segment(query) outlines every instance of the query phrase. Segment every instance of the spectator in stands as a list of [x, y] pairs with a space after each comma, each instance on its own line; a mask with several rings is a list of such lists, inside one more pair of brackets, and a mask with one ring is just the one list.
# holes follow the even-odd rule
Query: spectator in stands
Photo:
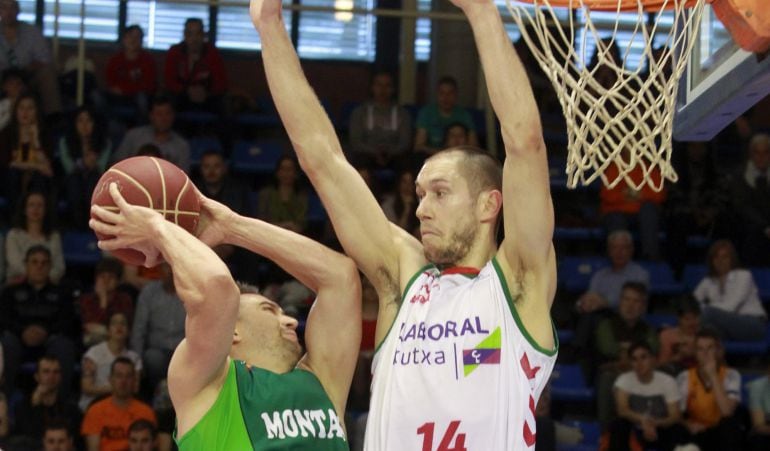
[[643, 341], [649, 344], [651, 349], [657, 353], [658, 345], [656, 330], [642, 319], [646, 313], [648, 292], [646, 286], [639, 282], [626, 282], [622, 288], [617, 314], [602, 320], [597, 327], [594, 340], [595, 346], [596, 365], [599, 369], [597, 387], [598, 419], [603, 426], [607, 427], [612, 419], [613, 409], [612, 388], [618, 375], [631, 369], [628, 351], [632, 343]]
[[137, 127], [128, 131], [114, 155], [114, 162], [135, 156], [143, 145], [148, 143], [156, 145], [160, 150], [163, 157], [178, 166], [185, 172], [189, 172], [190, 164], [190, 150], [188, 142], [181, 136], [172, 130], [175, 117], [175, 111], [170, 99], [166, 97], [157, 97], [152, 100], [149, 116], [150, 125]]
[[415, 190], [415, 174], [411, 169], [406, 169], [401, 171], [397, 179], [397, 183], [395, 191], [393, 195], [384, 196], [381, 206], [388, 220], [415, 236], [419, 236], [419, 220], [417, 219], [416, 212], [418, 201]]
[[684, 423], [689, 433], [689, 439], [704, 451], [717, 450], [736, 450], [743, 449], [743, 435], [739, 421], [735, 414], [736, 409], [741, 400], [741, 376], [737, 371], [726, 366], [724, 359], [724, 352], [718, 331], [708, 328], [702, 328], [696, 336], [696, 366], [679, 374], [677, 381], [681, 395], [681, 407], [685, 417]]
[[142, 48], [144, 33], [143, 29], [138, 25], [132, 25], [125, 28], [121, 37], [121, 50], [112, 56], [108, 61], [105, 74], [109, 101], [113, 103], [136, 106], [141, 115], [146, 115], [150, 97], [155, 93], [157, 85], [157, 73], [155, 61], [149, 53]]
[[416, 123], [416, 131], [414, 148], [416, 152], [422, 153], [424, 158], [435, 153], [443, 148], [444, 138], [447, 127], [454, 123], [462, 123], [469, 131], [469, 144], [478, 146], [478, 141], [474, 123], [470, 114], [462, 107], [457, 105], [458, 87], [456, 79], [446, 76], [439, 80], [437, 86], [436, 103], [425, 106], [419, 111]]
[[25, 259], [26, 274], [23, 282], [6, 287], [0, 296], [0, 322], [5, 332], [2, 338], [2, 344], [5, 356], [6, 390], [14, 388], [20, 362], [34, 360], [45, 353], [57, 356], [61, 365], [62, 373], [61, 395], [66, 396], [70, 390], [75, 360], [75, 346], [71, 337], [74, 324], [73, 302], [69, 295], [50, 280], [51, 260], [51, 253], [44, 245], [34, 245], [27, 251]]
[[83, 342], [85, 346], [92, 346], [101, 342], [108, 336], [108, 327], [111, 315], [115, 313], [122, 313], [129, 323], [132, 319], [134, 307], [132, 298], [127, 292], [117, 289], [123, 272], [123, 267], [120, 262], [112, 258], [104, 258], [95, 266], [94, 290], [90, 292], [82, 294], [79, 299], [81, 321], [83, 328]]
[[50, 354], [42, 357], [38, 360], [34, 376], [36, 385], [32, 393], [24, 397], [16, 409], [14, 435], [13, 442], [22, 449], [22, 444], [32, 447], [38, 446], [40, 438], [44, 435], [46, 424], [50, 419], [59, 418], [66, 420], [68, 429], [74, 430], [79, 427], [81, 416], [77, 406], [61, 395], [62, 369], [58, 357]]
[[660, 368], [670, 374], [675, 375], [689, 368], [695, 364], [695, 339], [697, 332], [700, 328], [700, 306], [693, 296], [685, 295], [679, 301], [677, 307], [678, 324], [674, 327], [668, 327], [662, 330], [659, 335], [660, 347], [657, 362]]
[[138, 298], [131, 335], [131, 348], [140, 354], [147, 376], [146, 392], [153, 393], [158, 383], [166, 377], [169, 362], [175, 348], [184, 337], [185, 311], [180, 299], [177, 295], [173, 280], [173, 275], [170, 267], [165, 263], [161, 265], [164, 279], [147, 283], [141, 291]]
[[0, 101], [0, 130], [6, 127], [10, 121], [13, 114], [14, 107], [18, 99], [27, 89], [26, 81], [24, 72], [18, 69], [10, 68], [2, 71], [2, 80], [0, 83], [0, 88], [2, 92], [2, 98]]
[[150, 406], [140, 401], [133, 396], [137, 377], [134, 364], [129, 358], [119, 357], [113, 361], [110, 371], [110, 384], [112, 388], [111, 395], [106, 398], [92, 404], [86, 413], [81, 429], [81, 433], [85, 438], [88, 451], [101, 451], [120, 450], [128, 448], [128, 430], [132, 423], [139, 419], [145, 419], [154, 424], [158, 423], [155, 414]]
[[54, 174], [50, 157], [51, 147], [35, 98], [28, 94], [22, 94], [18, 99], [14, 107], [14, 113], [9, 123], [0, 133], [0, 158], [7, 166], [5, 177], [5, 187], [12, 210], [16, 208], [19, 193], [23, 193], [34, 190], [50, 193], [52, 178]]
[[632, 370], [619, 375], [614, 385], [614, 398], [617, 416], [610, 426], [610, 451], [623, 451], [629, 449], [629, 439], [632, 433], [635, 440], [645, 448], [651, 448], [669, 450], [682, 441], [684, 433], [680, 424], [681, 414], [679, 407], [680, 396], [676, 381], [672, 376], [655, 370], [656, 363], [652, 349], [646, 341], [640, 341], [632, 344], [628, 350]]
[[44, 102], [43, 109], [46, 114], [58, 113], [61, 109], [61, 102], [56, 74], [48, 44], [37, 27], [18, 21], [18, 15], [20, 11], [18, 2], [14, 0], [0, 0], [0, 49], [0, 71], [10, 68], [16, 68], [21, 69], [31, 75], [30, 80], [33, 88]]
[[204, 196], [222, 203], [241, 215], [250, 215], [251, 211], [248, 188], [242, 184], [239, 180], [230, 175], [228, 169], [224, 156], [221, 152], [214, 150], [204, 151], [201, 157], [200, 168], [200, 177], [196, 177], [195, 184]]
[[735, 215], [741, 229], [740, 234], [742, 241], [740, 246], [742, 257], [747, 264], [753, 266], [770, 266], [770, 186], [767, 182], [770, 178], [770, 134], [761, 133], [753, 136], [749, 144], [749, 158], [745, 165], [741, 168], [741, 172], [735, 175], [732, 183], [731, 196]]
[[109, 316], [108, 336], [107, 340], [93, 346], [88, 349], [82, 359], [81, 394], [79, 404], [80, 409], [85, 411], [94, 399], [110, 393], [111, 389], [109, 382], [110, 366], [117, 357], [125, 357], [133, 362], [137, 374], [135, 391], [138, 391], [140, 377], [142, 370], [142, 362], [140, 356], [134, 351], [127, 348], [128, 338], [128, 332], [130, 328], [129, 321], [124, 313], [116, 312]]
[[388, 72], [378, 72], [372, 77], [371, 87], [372, 99], [364, 103], [353, 110], [349, 123], [349, 138], [352, 151], [369, 156], [378, 167], [391, 167], [394, 160], [405, 155], [410, 149], [412, 137], [410, 114], [406, 109], [398, 105], [393, 96], [395, 91], [393, 76]]
[[[646, 183], [637, 190], [629, 184], [640, 185], [645, 176], [641, 165], [637, 165], [616, 185], [611, 188], [602, 183], [600, 190], [600, 209], [605, 227], [609, 233], [616, 230], [629, 230], [632, 226], [638, 229], [641, 243], [641, 254], [643, 259], [656, 260], [660, 259], [659, 239], [661, 207], [666, 197], [665, 190], [656, 191]], [[607, 168], [605, 174], [609, 181], [613, 181], [621, 177], [617, 163], [612, 162]], [[649, 177], [655, 185], [660, 181], [661, 175], [659, 170], [653, 170]], [[627, 159], [627, 155], [624, 151], [622, 158]]]
[[227, 88], [226, 73], [223, 60], [215, 46], [205, 40], [204, 22], [198, 18], [188, 18], [185, 23], [184, 30], [184, 40], [170, 48], [167, 52], [164, 71], [165, 87], [176, 99], [177, 105], [181, 111], [194, 110], [205, 110], [216, 114], [223, 110], [223, 97]]
[[153, 423], [144, 419], [140, 419], [133, 422], [130, 426], [128, 432], [128, 440], [129, 444], [128, 451], [152, 451], [156, 449], [157, 429]]
[[46, 424], [42, 439], [43, 447], [43, 451], [75, 451], [76, 449], [74, 442], [73, 432], [74, 430], [70, 428], [65, 420], [61, 419], [52, 419]]
[[87, 229], [87, 222], [90, 217], [89, 211], [91, 195], [99, 179], [106, 169], [111, 157], [112, 144], [106, 134], [106, 126], [101, 119], [91, 107], [83, 106], [76, 110], [66, 135], [59, 140], [58, 147], [58, 156], [65, 178], [65, 190], [70, 216], [71, 225], [80, 229]]
[[707, 257], [708, 273], [694, 290], [694, 297], [701, 303], [702, 321], [718, 330], [726, 339], [741, 341], [763, 340], [766, 334], [767, 316], [759, 298], [758, 289], [750, 271], [739, 268], [737, 252], [729, 240], [719, 240], [711, 245]]
[[762, 377], [755, 380], [747, 384], [748, 400], [748, 405], [751, 418], [752, 429], [748, 439], [749, 451], [765, 451], [770, 449], [770, 360], [766, 355], [765, 362], [766, 374]]
[[469, 129], [463, 123], [457, 122], [451, 124], [446, 127], [443, 142], [443, 147], [446, 148], [469, 145], [470, 134]]
[[275, 181], [273, 185], [268, 185], [259, 192], [258, 206], [259, 210], [257, 217], [265, 221], [298, 233], [303, 233], [307, 225], [308, 195], [306, 191], [300, 187], [297, 162], [291, 157], [283, 156], [278, 161], [275, 171]]
[[[625, 283], [632, 281], [640, 282], [646, 286], [649, 286], [649, 275], [647, 271], [632, 260], [634, 249], [633, 240], [629, 231], [619, 230], [608, 234], [607, 239], [607, 254], [610, 262], [610, 266], [600, 269], [593, 274], [590, 281], [588, 291], [578, 298], [576, 305], [576, 310], [578, 314], [574, 343], [576, 347], [584, 352], [590, 353], [593, 348], [591, 341], [598, 321], [607, 316], [616, 309], [619, 303], [622, 288]], [[588, 355], [587, 359], [592, 360], [592, 356]]]
[[63, 276], [66, 270], [60, 235], [53, 226], [52, 215], [49, 209], [49, 201], [43, 193], [37, 192], [30, 192], [22, 197], [22, 201], [15, 214], [14, 226], [8, 233], [5, 240], [6, 281], [7, 285], [18, 283], [23, 280], [28, 269], [26, 262], [27, 251], [33, 246], [42, 245], [46, 247], [51, 256], [50, 279], [54, 282], [58, 282]]
[[680, 274], [687, 260], [687, 235], [701, 234], [709, 237], [724, 238], [728, 232], [728, 191], [727, 181], [717, 169], [711, 145], [705, 142], [682, 143], [682, 148], [674, 153], [673, 165], [679, 177], [676, 183], [668, 185], [666, 204], [666, 219], [667, 237], [666, 244], [668, 260], [676, 273]]

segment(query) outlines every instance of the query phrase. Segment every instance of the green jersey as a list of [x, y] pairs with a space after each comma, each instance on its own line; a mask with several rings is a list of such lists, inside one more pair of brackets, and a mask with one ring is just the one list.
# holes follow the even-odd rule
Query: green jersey
[[196, 425], [177, 441], [180, 451], [198, 451], [299, 450], [332, 451], [349, 449], [344, 431], [333, 405], [317, 377], [309, 371], [296, 369], [284, 374], [278, 374], [256, 367], [250, 367], [241, 361], [231, 361], [226, 379], [214, 404]]

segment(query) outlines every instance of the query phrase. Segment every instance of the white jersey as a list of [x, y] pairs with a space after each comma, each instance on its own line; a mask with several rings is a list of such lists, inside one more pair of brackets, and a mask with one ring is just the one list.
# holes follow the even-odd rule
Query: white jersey
[[434, 266], [425, 267], [414, 276], [407, 287], [396, 319], [373, 360], [372, 394], [365, 441], [366, 451], [506, 451], [535, 449], [535, 406], [554, 366], [557, 350], [544, 350], [534, 342], [522, 324], [498, 263], [494, 258], [480, 271], [456, 268], [441, 272]]

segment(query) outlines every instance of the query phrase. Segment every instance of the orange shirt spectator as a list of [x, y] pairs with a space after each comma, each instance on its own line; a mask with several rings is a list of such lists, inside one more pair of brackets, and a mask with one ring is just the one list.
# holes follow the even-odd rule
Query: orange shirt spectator
[[[649, 202], [656, 204], [662, 204], [666, 199], [665, 190], [658, 192], [654, 191], [650, 186], [644, 185], [640, 190], [636, 190], [629, 186], [624, 179], [612, 188], [608, 188], [602, 184], [600, 191], [600, 206], [602, 214], [615, 213], [635, 214], [639, 213], [642, 203]], [[638, 164], [628, 175], [635, 185], [643, 181], [644, 173], [642, 167]], [[606, 169], [605, 174], [609, 181], [613, 181], [620, 177], [617, 165], [613, 163]], [[658, 184], [661, 177], [659, 169], [655, 169], [651, 174], [654, 184]]]
[[93, 404], [86, 413], [81, 429], [81, 434], [85, 436], [94, 435], [99, 435], [99, 451], [123, 451], [128, 449], [128, 428], [135, 420], [145, 419], [157, 425], [155, 413], [149, 405], [135, 399], [131, 399], [124, 408], [119, 406], [113, 401], [113, 395]]

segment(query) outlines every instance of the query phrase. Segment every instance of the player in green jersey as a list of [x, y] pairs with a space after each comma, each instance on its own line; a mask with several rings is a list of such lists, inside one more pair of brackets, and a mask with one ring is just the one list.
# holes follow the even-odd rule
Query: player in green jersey
[[[300, 235], [258, 220], [237, 215], [228, 208], [201, 195], [201, 221], [196, 238], [151, 209], [128, 204], [121, 196], [117, 185], [111, 184], [110, 192], [118, 208], [117, 213], [94, 205], [91, 227], [98, 232], [115, 238], [98, 241], [102, 250], [130, 248], [144, 252], [146, 266], [152, 266], [162, 259], [172, 265], [176, 290], [186, 309], [186, 336], [175, 351], [168, 371], [168, 388], [177, 416], [176, 440], [181, 450], [346, 450], [349, 445], [341, 422], [360, 344], [360, 280], [355, 266], [350, 259]], [[226, 266], [210, 247], [219, 243], [241, 246], [272, 260], [318, 295], [307, 319], [304, 353], [297, 339], [295, 319], [285, 315], [277, 304], [245, 286], [236, 284]]]

